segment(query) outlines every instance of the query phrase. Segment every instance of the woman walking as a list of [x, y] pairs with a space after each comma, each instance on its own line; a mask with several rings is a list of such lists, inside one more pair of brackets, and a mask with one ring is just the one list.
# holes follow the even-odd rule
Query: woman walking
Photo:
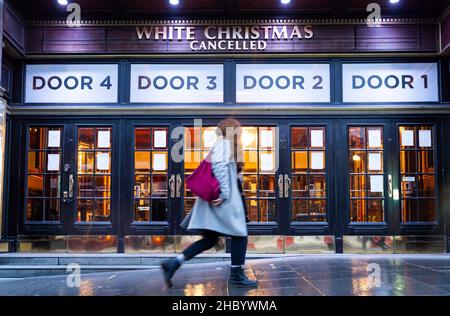
[[200, 231], [204, 238], [186, 248], [182, 253], [171, 259], [165, 260], [161, 264], [166, 282], [171, 287], [171, 279], [175, 272], [185, 261], [190, 259], [215, 245], [219, 236], [226, 236], [231, 237], [231, 262], [229, 284], [241, 286], [257, 286], [257, 281], [249, 280], [244, 273], [243, 268], [247, 247], [247, 230], [245, 209], [241, 192], [242, 184], [238, 178], [238, 170], [242, 171], [242, 164], [238, 163], [241, 159], [237, 159], [241, 153], [240, 142], [241, 129], [239, 121], [233, 119], [225, 119], [218, 124], [216, 131], [218, 139], [211, 149], [211, 160], [213, 173], [220, 185], [220, 197], [210, 202], [203, 200], [198, 197], [188, 218], [187, 229], [193, 231]]

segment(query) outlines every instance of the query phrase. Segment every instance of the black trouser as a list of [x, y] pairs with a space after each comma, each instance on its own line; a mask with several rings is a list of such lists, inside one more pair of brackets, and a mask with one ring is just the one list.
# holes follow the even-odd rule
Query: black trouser
[[[183, 252], [186, 260], [190, 260], [190, 259], [206, 250], [212, 248], [216, 243], [220, 234], [216, 232], [212, 231], [205, 231], [201, 234], [203, 235], [203, 239], [197, 241], [185, 249]], [[231, 236], [231, 265], [243, 265], [245, 262], [245, 258], [247, 247], [247, 236]]]

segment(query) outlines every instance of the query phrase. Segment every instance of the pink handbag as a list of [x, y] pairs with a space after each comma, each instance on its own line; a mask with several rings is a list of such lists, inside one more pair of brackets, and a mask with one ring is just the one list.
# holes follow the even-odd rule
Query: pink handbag
[[207, 156], [194, 171], [191, 175], [186, 178], [186, 186], [190, 189], [192, 193], [204, 200], [210, 202], [219, 198], [220, 192], [220, 186], [218, 181], [215, 177], [212, 171], [212, 164], [210, 160], [210, 153]]

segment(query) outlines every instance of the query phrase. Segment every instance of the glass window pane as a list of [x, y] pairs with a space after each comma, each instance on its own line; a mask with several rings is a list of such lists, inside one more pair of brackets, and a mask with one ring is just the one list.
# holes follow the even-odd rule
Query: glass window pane
[[92, 200], [84, 199], [78, 199], [77, 202], [77, 221], [79, 222], [83, 222], [92, 221], [93, 209], [93, 204]]
[[191, 211], [193, 206], [195, 202], [195, 199], [189, 198], [185, 198], [184, 201], [184, 216], [185, 216]]
[[298, 151], [292, 153], [292, 168], [294, 172], [305, 172], [308, 168], [308, 152], [306, 151]]
[[270, 151], [265, 152], [260, 152], [259, 155], [259, 171], [262, 173], [274, 173], [277, 167], [277, 163], [275, 153], [274, 151]]
[[257, 151], [244, 151], [244, 167], [243, 171], [246, 173], [251, 172], [257, 172], [258, 162], [258, 155]]
[[57, 199], [46, 199], [45, 202], [45, 221], [59, 221], [60, 207], [60, 201]]
[[418, 129], [418, 147], [423, 149], [427, 148], [429, 149], [433, 147], [433, 134], [432, 127], [430, 126], [420, 126], [416, 129]]
[[242, 127], [242, 131], [241, 138], [243, 149], [251, 149], [256, 150], [257, 148], [257, 139], [258, 135], [256, 127]]
[[309, 221], [326, 221], [326, 200], [322, 199], [311, 199], [313, 200], [309, 200]]
[[253, 199], [246, 199], [245, 201], [247, 205], [248, 217], [250, 221], [258, 221], [258, 201]]
[[351, 222], [365, 222], [366, 220], [366, 200], [362, 199], [351, 199], [350, 202], [350, 216]]
[[367, 148], [370, 149], [382, 149], [383, 147], [383, 128], [381, 127], [368, 127], [367, 130]]
[[136, 174], [137, 173], [150, 173], [150, 152], [148, 151], [136, 151], [135, 154], [135, 161], [134, 165]]
[[218, 136], [216, 132], [216, 127], [207, 127], [209, 128], [204, 128], [202, 131], [202, 149], [204, 149], [209, 150], [217, 140]]
[[153, 175], [152, 178], [152, 183], [151, 187], [152, 197], [167, 197], [167, 175]]
[[138, 199], [134, 201], [135, 216], [134, 220], [140, 222], [144, 221], [146, 222], [150, 221], [150, 201], [146, 199]]
[[366, 171], [366, 152], [362, 151], [351, 151], [349, 154], [349, 160], [350, 164], [349, 169], [350, 173], [365, 173]]
[[44, 176], [42, 175], [29, 175], [28, 178], [28, 196], [31, 197], [40, 197], [44, 196]]
[[416, 176], [412, 175], [403, 175], [401, 181], [401, 191], [402, 197], [415, 197], [416, 195], [416, 180], [417, 182]]
[[111, 153], [109, 152], [96, 152], [96, 173], [110, 173], [111, 171]]
[[308, 200], [300, 199], [293, 199], [292, 202], [292, 221], [309, 221], [308, 210]]
[[110, 197], [111, 181], [111, 177], [109, 176], [96, 176], [94, 177], [95, 187], [95, 197], [99, 197], [106, 198]]
[[318, 149], [323, 148], [324, 150], [325, 146], [325, 129], [323, 128], [316, 128], [316, 127], [310, 129], [310, 145], [309, 143], [310, 148]]
[[399, 139], [400, 147], [401, 149], [410, 148], [414, 148], [416, 144], [415, 129], [413, 126], [403, 126], [399, 127]]
[[403, 173], [416, 173], [417, 171], [417, 152], [415, 151], [402, 151], [404, 150], [400, 151], [400, 172]]
[[198, 128], [189, 127], [185, 127], [184, 130], [184, 145], [185, 151], [188, 150], [192, 150], [196, 149], [197, 150], [201, 150], [201, 130]]
[[82, 175], [84, 176], [78, 176], [78, 197], [93, 197], [94, 192], [94, 188], [93, 177], [90, 175], [86, 176]]
[[368, 200], [368, 222], [381, 222], [385, 219], [383, 217], [384, 215], [384, 200], [380, 199], [375, 199], [377, 200]]
[[48, 197], [55, 198], [59, 198], [60, 196], [60, 176], [58, 175], [46, 175], [45, 178], [45, 196]]
[[151, 128], [136, 128], [135, 131], [135, 149], [140, 149], [147, 150], [151, 149]]
[[421, 197], [434, 197], [436, 196], [436, 192], [435, 187], [436, 180], [434, 175], [421, 175], [423, 176], [418, 176], [418, 196]]
[[150, 176], [138, 175], [136, 176], [135, 176], [134, 197], [137, 198], [146, 198], [150, 197]]
[[308, 197], [309, 193], [308, 190], [307, 179], [307, 175], [292, 175], [292, 196], [295, 197]]
[[111, 148], [111, 128], [98, 128], [97, 131], [97, 137], [96, 148], [101, 149], [107, 149]]
[[309, 196], [312, 197], [316, 198], [321, 197], [326, 197], [326, 186], [325, 188], [326, 180], [326, 176], [324, 175], [310, 175], [309, 188]]
[[419, 199], [418, 201], [418, 205], [419, 221], [426, 222], [431, 222], [436, 220], [436, 200], [434, 199]]
[[367, 187], [366, 182], [366, 176], [364, 175], [351, 175], [350, 178], [350, 196], [353, 197], [365, 197], [366, 195], [366, 191]]
[[101, 221], [110, 221], [110, 200], [108, 199], [102, 200], [104, 199], [96, 199], [98, 200], [94, 200], [94, 212], [92, 221], [98, 222]]
[[310, 151], [309, 154], [309, 167], [311, 170], [311, 172], [315, 172], [324, 170], [325, 168], [325, 152], [323, 151]]
[[202, 154], [202, 152], [198, 151], [184, 151], [184, 168], [185, 172], [193, 172], [198, 166], [202, 160], [203, 159]]
[[155, 128], [157, 129], [153, 129], [153, 147], [154, 149], [158, 149], [167, 148], [168, 138], [167, 128]]
[[152, 171], [160, 173], [161, 172], [167, 172], [168, 158], [167, 152], [152, 152]]
[[402, 221], [405, 222], [414, 222], [419, 220], [417, 209], [417, 199], [402, 199], [401, 205], [402, 211]]
[[167, 200], [165, 199], [152, 199], [151, 204], [151, 213], [152, 217], [151, 220], [154, 221], [166, 221], [167, 219]]
[[45, 144], [46, 136], [46, 128], [35, 127], [31, 127], [30, 129], [29, 127], [29, 149], [37, 149], [37, 150], [46, 148], [46, 142]]
[[259, 193], [260, 197], [275, 197], [275, 176], [273, 175], [260, 175], [260, 182]]
[[44, 164], [45, 152], [32, 151], [28, 151], [28, 173], [43, 173], [44, 171]]
[[94, 153], [92, 152], [78, 152], [78, 173], [93, 173], [94, 167]]
[[435, 172], [434, 165], [434, 158], [433, 151], [429, 150], [422, 150], [418, 152], [419, 161], [418, 166], [418, 172], [421, 173], [433, 173]]
[[361, 127], [352, 127], [350, 128], [349, 129], [349, 148], [352, 149], [363, 149], [366, 147], [365, 144], [365, 128]]
[[260, 222], [271, 222], [276, 221], [276, 200], [274, 199], [261, 199], [259, 200], [260, 214]]
[[94, 149], [95, 140], [94, 139], [94, 128], [79, 128], [78, 131], [78, 148], [79, 150], [86, 149]]
[[260, 127], [259, 130], [259, 148], [262, 149], [273, 149], [275, 146], [275, 139], [276, 135], [275, 132], [275, 128], [269, 127]]
[[27, 221], [43, 221], [44, 219], [44, 208], [43, 199], [28, 199], [27, 202]]
[[308, 129], [305, 127], [293, 127], [291, 130], [291, 145], [292, 149], [306, 149], [308, 146], [308, 132], [307, 134]]
[[257, 196], [258, 184], [257, 177], [258, 179], [257, 175], [244, 175], [243, 184], [244, 194], [245, 192], [246, 197], [251, 198], [249, 197], [256, 198]]

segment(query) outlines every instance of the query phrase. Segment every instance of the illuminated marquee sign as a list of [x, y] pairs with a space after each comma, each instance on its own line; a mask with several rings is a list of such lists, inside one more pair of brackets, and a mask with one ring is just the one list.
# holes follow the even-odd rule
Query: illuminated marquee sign
[[297, 41], [306, 40], [312, 38], [314, 34], [311, 25], [249, 25], [245, 26], [237, 25], [232, 25], [220, 26], [210, 25], [205, 27], [187, 26], [159, 26], [150, 25], [146, 26], [136, 26], [136, 35], [139, 40], [166, 41], [188, 41], [191, 51], [227, 51], [231, 50], [238, 51], [245, 51], [249, 50], [264, 51], [267, 47], [267, 41]]

